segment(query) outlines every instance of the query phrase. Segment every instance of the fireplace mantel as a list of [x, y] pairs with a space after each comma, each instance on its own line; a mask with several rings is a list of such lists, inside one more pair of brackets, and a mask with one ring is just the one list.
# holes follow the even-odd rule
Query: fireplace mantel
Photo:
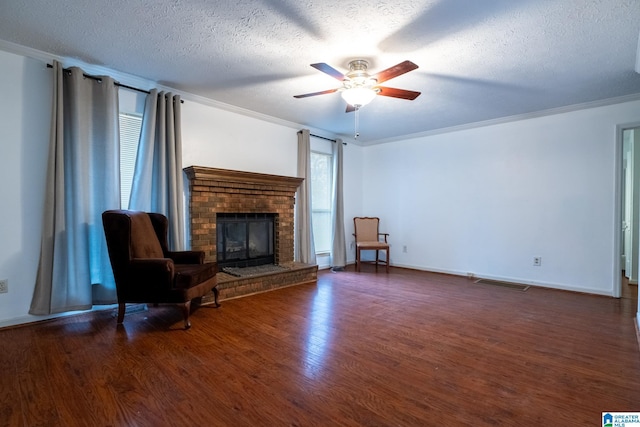
[[265, 185], [271, 187], [277, 188], [281, 187], [282, 190], [295, 193], [303, 178], [265, 174], [249, 172], [203, 167], [195, 166], [191, 166], [184, 169], [185, 172], [190, 180], [198, 180], [213, 181], [244, 186], [256, 186]]

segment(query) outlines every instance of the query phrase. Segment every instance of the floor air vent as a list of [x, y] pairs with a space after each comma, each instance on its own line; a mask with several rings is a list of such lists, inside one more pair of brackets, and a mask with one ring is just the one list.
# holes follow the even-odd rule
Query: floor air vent
[[502, 287], [517, 290], [524, 292], [528, 290], [530, 286], [522, 284], [507, 282], [493, 280], [487, 279], [478, 279], [473, 283], [478, 284], [489, 285]]

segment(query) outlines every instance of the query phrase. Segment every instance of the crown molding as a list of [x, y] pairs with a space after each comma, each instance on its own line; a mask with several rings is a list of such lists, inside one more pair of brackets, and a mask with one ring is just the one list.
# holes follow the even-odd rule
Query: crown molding
[[[307, 127], [311, 132], [333, 139], [339, 137], [345, 142], [363, 147], [408, 140], [506, 123], [559, 114], [633, 101], [640, 100], [640, 93], [572, 105], [488, 120], [393, 137], [365, 142], [340, 134], [334, 134], [324, 129], [314, 128], [305, 125], [284, 120], [272, 116], [225, 103], [163, 85], [151, 80], [98, 65], [86, 63], [74, 58], [66, 58], [3, 40], [0, 40], [0, 49], [8, 52], [49, 63], [56, 59], [66, 67], [75, 66], [81, 67], [87, 73], [98, 75], [108, 75], [120, 83], [146, 90], [155, 89], [180, 94], [182, 99], [226, 111], [263, 121], [297, 130]], [[640, 73], [640, 35], [639, 37], [635, 68], [636, 72]]]
[[277, 118], [269, 115], [250, 110], [240, 107], [228, 104], [198, 95], [186, 92], [183, 92], [182, 98], [189, 101], [234, 113], [273, 123], [276, 124], [298, 130], [307, 126]]
[[368, 142], [364, 145], [369, 146], [401, 141], [455, 132], [490, 126], [536, 118], [572, 112], [588, 109], [618, 104], [640, 100], [640, 93], [627, 95], [566, 106], [533, 112], [504, 117], [449, 127], [395, 137], [371, 141]]
[[65, 68], [77, 66], [81, 68], [86, 73], [98, 76], [103, 75], [107, 75], [120, 83], [146, 90], [154, 88], [159, 88], [159, 85], [154, 81], [99, 65], [87, 63], [75, 58], [71, 58], [63, 57], [2, 40], [0, 40], [0, 50], [41, 61], [48, 64], [55, 60], [61, 63]]
[[34, 59], [40, 60], [44, 62], [49, 62], [55, 60], [62, 62], [62, 58], [58, 56], [34, 49], [3, 40], [0, 40], [0, 50]]
[[290, 128], [298, 130], [306, 127], [315, 133], [326, 135], [331, 138], [335, 138], [335, 135], [322, 129], [312, 128], [305, 125], [296, 123], [228, 104], [205, 97], [160, 84], [155, 81], [102, 66], [84, 62], [74, 58], [62, 57], [0, 39], [0, 50], [49, 63], [56, 59], [65, 67], [78, 66], [88, 73], [94, 75], [108, 75], [120, 83], [146, 90], [155, 88], [162, 91], [180, 94], [182, 99], [204, 105]]

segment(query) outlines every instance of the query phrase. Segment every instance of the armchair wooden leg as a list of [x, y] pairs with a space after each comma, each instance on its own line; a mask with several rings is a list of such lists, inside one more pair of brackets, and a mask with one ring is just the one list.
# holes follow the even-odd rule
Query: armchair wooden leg
[[119, 324], [123, 323], [125, 313], [126, 305], [125, 303], [120, 303], [118, 304], [118, 308], [117, 323]]
[[356, 271], [359, 272], [360, 272], [360, 249], [358, 248], [356, 248]]
[[219, 300], [218, 301], [219, 296], [219, 292], [217, 288], [215, 286], [212, 290], [214, 294], [214, 301], [215, 307], [220, 307]]
[[189, 329], [191, 326], [189, 318], [191, 306], [191, 301], [187, 301], [182, 305], [184, 319], [185, 329]]

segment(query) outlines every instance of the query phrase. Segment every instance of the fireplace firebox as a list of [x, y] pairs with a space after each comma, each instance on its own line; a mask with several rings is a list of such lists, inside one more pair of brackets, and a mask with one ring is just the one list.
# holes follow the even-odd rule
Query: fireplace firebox
[[217, 243], [217, 262], [220, 267], [250, 267], [274, 263], [274, 227], [276, 214], [270, 213], [218, 213], [216, 217]]

